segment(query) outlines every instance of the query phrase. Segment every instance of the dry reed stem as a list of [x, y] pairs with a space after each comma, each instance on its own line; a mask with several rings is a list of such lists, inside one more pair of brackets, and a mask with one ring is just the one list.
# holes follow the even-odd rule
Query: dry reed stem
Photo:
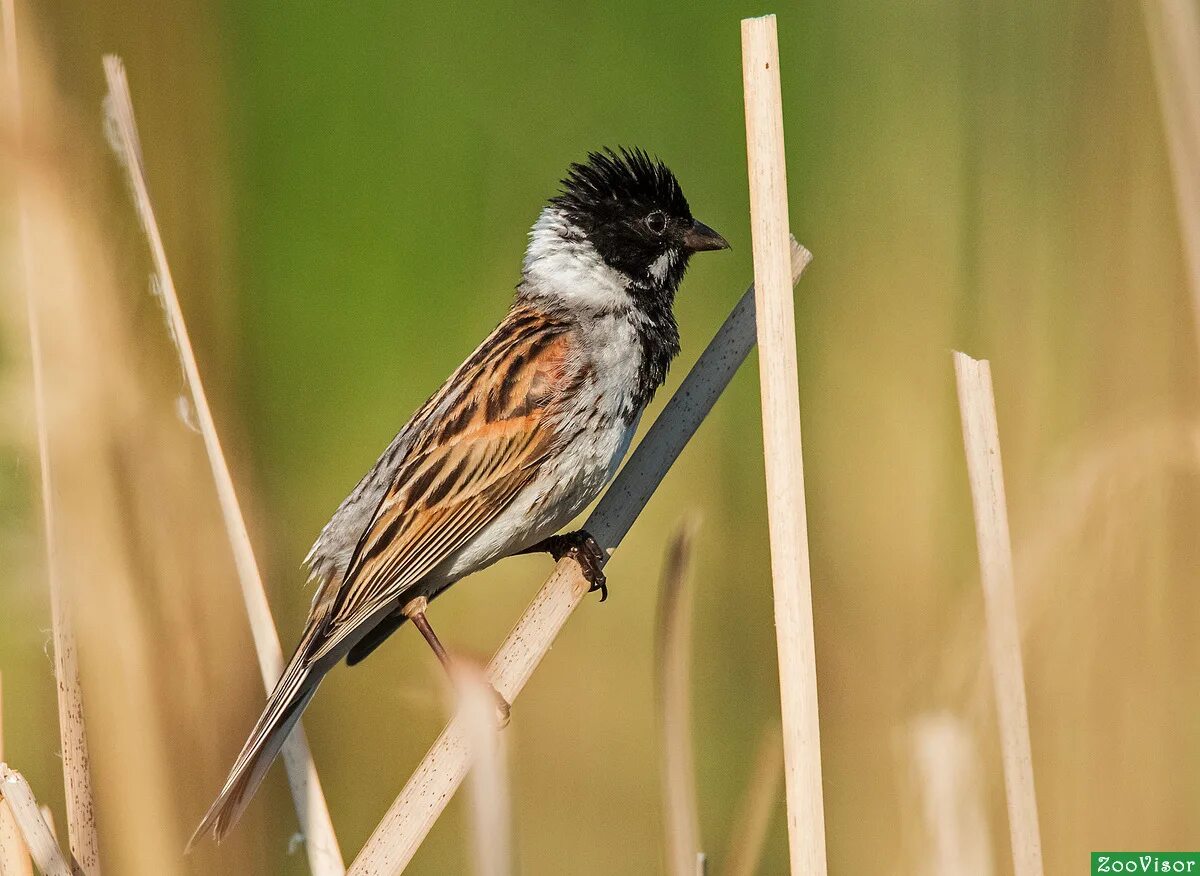
[[0, 761], [0, 797], [7, 802], [22, 833], [26, 844], [35, 863], [44, 876], [73, 876], [81, 871], [68, 865], [54, 837], [42, 816], [39, 807], [25, 778]]
[[783, 765], [783, 740], [780, 724], [771, 724], [764, 730], [757, 749], [753, 769], [740, 802], [730, 835], [724, 870], [725, 876], [753, 876], [758, 872], [772, 815], [779, 789]]
[[58, 842], [57, 830], [53, 813], [49, 806], [42, 804], [38, 807], [42, 818], [55, 841]]
[[[27, 307], [42, 512], [47, 574], [50, 597], [60, 737], [62, 753], [69, 841], [73, 856], [90, 876], [100, 876], [99, 851], [78, 661], [69, 605], [60, 580], [55, 543], [55, 519], [42, 342], [31, 252], [29, 216], [22, 177], [23, 169], [18, 172], [16, 183], [20, 248]], [[22, 112], [14, 0], [3, 0], [2, 9], [9, 99], [19, 151], [22, 147]]]
[[[19, 833], [17, 825], [7, 802], [0, 798], [0, 876], [32, 876], [32, 866], [23, 839]], [[2, 676], [0, 676], [0, 762], [4, 761], [3, 704], [3, 693]]]
[[457, 712], [462, 718], [472, 760], [470, 772], [470, 818], [472, 830], [476, 876], [508, 876], [512, 871], [511, 808], [505, 739], [500, 732], [495, 691], [489, 683], [483, 667], [470, 661], [457, 658], [451, 667], [457, 697]]
[[1194, 0], [1143, 0], [1143, 7], [1172, 173], [1181, 239], [1191, 293], [1197, 338], [1200, 338], [1200, 9]]
[[811, 585], [803, 476], [793, 295], [788, 278], [788, 209], [778, 45], [775, 16], [771, 15], [741, 21], [747, 147], [754, 268], [757, 291], [761, 402], [771, 556], [781, 697], [790, 860], [793, 876], [823, 876], [827, 871]]
[[913, 761], [920, 788], [927, 832], [923, 848], [926, 857], [921, 872], [934, 876], [992, 876], [994, 871], [976, 749], [967, 721], [946, 713], [926, 715], [913, 722], [909, 743]]
[[7, 802], [0, 800], [0, 876], [32, 876], [32, 869], [27, 850]]
[[[743, 295], [584, 524], [608, 556], [615, 550], [665, 475], [756, 343], [753, 285]], [[469, 765], [469, 750], [461, 722], [456, 718], [446, 727], [422, 760], [351, 866], [350, 876], [376, 876], [402, 873], [463, 780]], [[490, 662], [487, 675], [495, 688], [512, 704], [589, 588], [575, 561], [564, 559], [558, 564]], [[791, 245], [792, 281], [796, 283], [813, 256], [792, 238]]]
[[697, 860], [702, 848], [694, 773], [694, 761], [691, 726], [691, 674], [690, 670], [693, 605], [688, 580], [692, 551], [698, 523], [694, 517], [682, 523], [669, 545], [660, 588], [658, 621], [656, 631], [656, 674], [662, 753], [662, 775], [668, 870], [673, 876], [692, 876], [697, 870]]
[[[283, 669], [283, 654], [232, 477], [222, 449], [172, 277], [147, 185], [141, 147], [124, 67], [117, 56], [105, 56], [104, 67], [109, 89], [106, 106], [118, 155], [127, 171], [137, 212], [147, 236], [156, 273], [156, 284], [167, 314], [168, 323], [194, 403], [198, 424], [205, 444], [252, 631], [264, 686], [269, 693]], [[284, 744], [282, 754], [312, 873], [318, 876], [342, 876], [345, 867], [326, 803], [302, 726], [298, 724]]]
[[1043, 868], [1013, 571], [1013, 565], [996, 414], [989, 363], [958, 352], [953, 353], [968, 473], [972, 496], [983, 594], [986, 634], [998, 717], [1014, 870], [1016, 876], [1041, 876]]
[[100, 876], [98, 837], [96, 827], [94, 800], [91, 789], [90, 764], [82, 705], [82, 696], [74, 635], [69, 610], [61, 593], [52, 588], [52, 625], [54, 641], [55, 672], [57, 680], [58, 709], [67, 810], [67, 830], [71, 853], [88, 876]]

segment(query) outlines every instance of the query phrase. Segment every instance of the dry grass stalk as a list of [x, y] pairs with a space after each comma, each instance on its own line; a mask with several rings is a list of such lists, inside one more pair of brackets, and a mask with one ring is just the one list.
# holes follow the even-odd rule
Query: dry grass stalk
[[1197, 332], [1200, 338], [1200, 9], [1193, 0], [1142, 0], [1173, 178], [1177, 210]]
[[[104, 64], [109, 90], [106, 106], [115, 146], [128, 174], [136, 208], [148, 239], [156, 273], [156, 285], [166, 310], [169, 326], [192, 397], [199, 427], [204, 441], [235, 561], [265, 688], [270, 691], [282, 671], [283, 654], [232, 477], [223, 452], [179, 302], [147, 186], [142, 153], [125, 72], [119, 57], [106, 56]], [[346, 870], [317, 773], [302, 726], [298, 725], [284, 744], [282, 755], [312, 871], [319, 876], [340, 876]]]
[[921, 871], [932, 876], [958, 876], [969, 873], [973, 876], [992, 876], [994, 870], [977, 754], [969, 727], [964, 720], [949, 714], [924, 715], [913, 723], [910, 740], [912, 757], [920, 788], [927, 831], [923, 846], [926, 864]]
[[[17, 825], [7, 802], [0, 798], [0, 876], [32, 876], [31, 863], [23, 840], [18, 830]], [[0, 762], [4, 761], [3, 706], [3, 688], [0, 682]]]
[[58, 838], [54, 816], [52, 811], [49, 806], [43, 804], [38, 807], [42, 818], [51, 834], [57, 842]]
[[778, 45], [775, 16], [744, 19], [741, 24], [751, 223], [757, 299], [761, 397], [771, 553], [783, 725], [791, 873], [821, 876], [827, 870], [825, 842], [814, 635], [799, 410], [793, 296], [788, 277], [788, 209]]
[[995, 406], [989, 363], [955, 351], [954, 358], [964, 442], [973, 503], [983, 593], [986, 632], [999, 724], [1014, 869], [1016, 876], [1040, 876], [1043, 868], [1013, 571], [1013, 566]]
[[[584, 524], [608, 556], [612, 554], [684, 447], [755, 344], [754, 287], [746, 291]], [[402, 873], [463, 780], [469, 765], [469, 749], [461, 722], [457, 717], [443, 730], [350, 867], [351, 876], [376, 876]], [[558, 564], [490, 662], [487, 675], [495, 688], [512, 704], [589, 588], [575, 561], [565, 559]], [[813, 256], [792, 238], [791, 265], [793, 283], [797, 282]]]
[[7, 802], [21, 831], [30, 853], [38, 869], [46, 876], [74, 876], [83, 872], [76, 863], [74, 868], [67, 863], [54, 837], [42, 816], [38, 805], [26, 780], [19, 772], [12, 770], [4, 763], [0, 763], [0, 798]]
[[[99, 848], [90, 775], [90, 761], [86, 736], [78, 662], [70, 612], [60, 581], [55, 543], [55, 521], [42, 341], [31, 253], [29, 215], [20, 173], [17, 180], [18, 227], [27, 309], [39, 468], [39, 476], [47, 573], [50, 595], [59, 721], [70, 846], [75, 858], [90, 876], [99, 875]], [[22, 115], [14, 0], [3, 0], [3, 22], [10, 109], [13, 115], [12, 128], [21, 147]]]
[[90, 774], [90, 762], [82, 706], [82, 695], [74, 635], [69, 612], [61, 593], [52, 588], [52, 623], [59, 720], [67, 809], [67, 831], [72, 855], [88, 876], [98, 876], [100, 871], [98, 839]]
[[27, 850], [7, 802], [0, 800], [0, 876], [32, 876], [32, 869]]
[[495, 693], [488, 681], [483, 667], [459, 658], [452, 666], [457, 698], [457, 712], [462, 718], [472, 759], [470, 774], [470, 816], [474, 846], [475, 873], [479, 876], [508, 876], [512, 871], [511, 809], [505, 740], [500, 731]]
[[660, 589], [659, 612], [656, 634], [656, 665], [658, 704], [662, 750], [662, 775], [667, 843], [668, 872], [677, 876], [690, 876], [697, 872], [697, 861], [702, 849], [694, 774], [694, 762], [691, 725], [691, 647], [693, 604], [687, 584], [693, 545], [698, 525], [694, 517], [682, 524], [670, 543]]
[[772, 815], [779, 789], [783, 763], [783, 743], [781, 727], [772, 723], [763, 733], [756, 754], [753, 770], [740, 803], [730, 836], [724, 871], [727, 876], [753, 876], [758, 872]]

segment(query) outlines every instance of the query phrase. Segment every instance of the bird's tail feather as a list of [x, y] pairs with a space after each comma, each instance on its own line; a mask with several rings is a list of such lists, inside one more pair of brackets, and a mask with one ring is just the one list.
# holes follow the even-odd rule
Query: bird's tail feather
[[221, 791], [188, 842], [188, 851], [207, 833], [211, 833], [219, 843], [238, 820], [314, 694], [324, 673], [307, 663], [307, 649], [302, 642], [271, 694], [264, 710], [237, 758]]

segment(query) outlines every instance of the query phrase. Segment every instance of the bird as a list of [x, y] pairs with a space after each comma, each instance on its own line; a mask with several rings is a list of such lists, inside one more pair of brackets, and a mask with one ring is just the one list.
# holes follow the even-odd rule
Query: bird
[[322, 529], [304, 561], [317, 585], [299, 642], [217, 796], [187, 846], [210, 833], [219, 842], [237, 822], [325, 675], [344, 658], [350, 666], [360, 662], [409, 619], [447, 668], [449, 656], [426, 617], [429, 603], [456, 581], [513, 554], [543, 552], [576, 560], [591, 589], [607, 598], [603, 551], [586, 531], [558, 534], [608, 484], [628, 449], [641, 417], [681, 348], [673, 303], [693, 253], [729, 248], [721, 234], [694, 218], [675, 173], [641, 148], [603, 148], [572, 164], [532, 226], [511, 308], [494, 330], [408, 421]]

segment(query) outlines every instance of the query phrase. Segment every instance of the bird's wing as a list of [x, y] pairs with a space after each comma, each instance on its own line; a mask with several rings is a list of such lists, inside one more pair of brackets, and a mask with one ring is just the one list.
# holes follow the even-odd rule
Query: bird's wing
[[495, 519], [536, 476], [541, 466], [561, 447], [561, 401], [581, 374], [570, 325], [516, 308], [413, 420], [419, 430], [353, 551], [344, 576], [316, 599], [313, 613], [325, 615], [308, 653], [310, 662], [330, 654], [369, 619], [386, 609], [393, 609], [410, 588]]

